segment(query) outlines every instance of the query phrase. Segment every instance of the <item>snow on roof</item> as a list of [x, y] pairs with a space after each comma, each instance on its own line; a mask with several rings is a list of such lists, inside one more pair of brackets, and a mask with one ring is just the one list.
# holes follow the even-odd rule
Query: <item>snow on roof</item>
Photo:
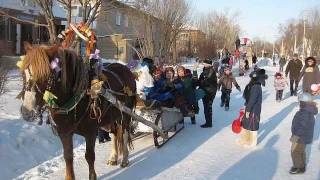
[[[40, 8], [29, 3], [25, 4], [24, 4], [19, 0], [0, 0], [0, 7], [2, 8], [11, 9], [23, 12], [23, 13], [33, 15], [40, 15]], [[54, 3], [56, 4], [53, 7], [53, 13], [55, 17], [60, 18], [65, 18], [66, 16], [66, 12], [58, 3]]]

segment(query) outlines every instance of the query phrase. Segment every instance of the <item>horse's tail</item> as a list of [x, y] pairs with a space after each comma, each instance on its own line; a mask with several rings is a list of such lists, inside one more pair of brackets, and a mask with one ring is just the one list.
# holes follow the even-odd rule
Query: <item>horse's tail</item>
[[[134, 122], [132, 117], [129, 118], [128, 129], [128, 146], [130, 150], [133, 150], [134, 149], [132, 136], [130, 135], [134, 134], [137, 127], [137, 126], [134, 125]], [[130, 100], [129, 104], [131, 108], [132, 106], [132, 111], [135, 112], [136, 103], [137, 99], [136, 101], [136, 96], [132, 96], [131, 95]]]
[[[121, 124], [117, 124], [116, 129], [116, 141], [118, 149], [119, 154], [122, 155], [123, 155], [124, 146], [128, 146], [128, 147], [131, 151], [134, 147], [133, 146], [133, 140], [131, 135], [133, 134], [135, 130], [135, 126], [133, 124], [133, 118], [130, 116], [126, 114], [123, 114], [123, 118]], [[135, 108], [136, 100], [135, 96], [132, 96], [127, 99], [125, 104], [129, 107], [131, 107], [134, 112]]]
[[124, 129], [122, 125], [121, 124], [117, 124], [116, 127], [116, 142], [118, 150], [119, 155], [123, 155], [124, 140], [123, 135], [124, 135], [124, 131], [123, 131]]

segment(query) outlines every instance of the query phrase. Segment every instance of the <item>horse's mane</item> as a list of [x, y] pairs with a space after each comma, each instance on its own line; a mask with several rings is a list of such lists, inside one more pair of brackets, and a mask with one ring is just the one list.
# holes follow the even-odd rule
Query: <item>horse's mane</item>
[[50, 68], [50, 62], [55, 57], [59, 58], [61, 70], [61, 76], [60, 76], [62, 88], [61, 90], [66, 94], [71, 94], [80, 92], [86, 89], [88, 85], [88, 74], [86, 66], [81, 56], [78, 56], [74, 50], [68, 49], [59, 48], [56, 53], [49, 56], [47, 51], [51, 48], [48, 46], [38, 46], [32, 48], [27, 54], [24, 61], [23, 67], [24, 69], [31, 66], [32, 76], [33, 80], [39, 82], [44, 82], [49, 79], [52, 71]]
[[29, 67], [32, 72], [32, 77], [34, 81], [39, 82], [43, 82], [48, 79], [51, 73], [50, 64], [49, 58], [46, 51], [46, 47], [42, 46], [37, 46], [39, 47], [35, 47], [30, 50], [25, 57], [23, 65], [23, 69], [25, 69]]
[[88, 83], [89, 79], [88, 74], [88, 70], [81, 56], [78, 56], [75, 51], [68, 49], [59, 48], [58, 55], [61, 62], [61, 67], [62, 69], [61, 74], [62, 90], [66, 93], [78, 93], [84, 90], [88, 87]]

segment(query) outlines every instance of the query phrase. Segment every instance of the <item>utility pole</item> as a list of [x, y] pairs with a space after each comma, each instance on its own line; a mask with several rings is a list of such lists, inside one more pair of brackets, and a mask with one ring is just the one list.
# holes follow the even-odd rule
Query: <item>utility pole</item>
[[305, 56], [305, 43], [306, 37], [305, 39], [306, 29], [306, 22], [304, 19], [304, 24], [303, 37], [303, 54], [302, 52], [303, 59]]
[[284, 55], [284, 47], [283, 40], [282, 38], [281, 49], [281, 55]]

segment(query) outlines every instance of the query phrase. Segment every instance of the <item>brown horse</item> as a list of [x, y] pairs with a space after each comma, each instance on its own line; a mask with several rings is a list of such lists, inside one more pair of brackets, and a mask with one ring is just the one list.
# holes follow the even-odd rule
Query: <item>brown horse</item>
[[[57, 46], [41, 46], [33, 47], [29, 44], [25, 42], [26, 55], [21, 69], [24, 81], [23, 90], [20, 96], [23, 101], [21, 108], [21, 113], [24, 120], [33, 121], [37, 118], [41, 118], [44, 111], [48, 113], [49, 121], [52, 126], [54, 126], [63, 146], [66, 165], [66, 171], [65, 180], [75, 179], [73, 167], [73, 142], [72, 138], [75, 133], [85, 137], [86, 145], [86, 150], [85, 157], [89, 166], [89, 179], [96, 179], [96, 175], [94, 167], [95, 155], [95, 144], [97, 128], [101, 127], [112, 132], [112, 150], [111, 155], [108, 161], [108, 165], [116, 165], [118, 160], [118, 154], [123, 155], [121, 167], [125, 167], [129, 164], [128, 157], [128, 147], [132, 147], [132, 142], [130, 137], [131, 125], [131, 117], [123, 113], [108, 103], [105, 99], [101, 98], [97, 101], [101, 116], [101, 118], [92, 118], [92, 100], [86, 93], [89, 86], [90, 79], [89, 75], [90, 67], [83, 61], [81, 57], [76, 55], [74, 51], [60, 48]], [[134, 76], [127, 67], [119, 64], [109, 64], [102, 72], [102, 76], [105, 88], [111, 89], [112, 91], [117, 92], [116, 97], [128, 107], [134, 109], [135, 105], [135, 98], [136, 86]], [[49, 92], [58, 98], [50, 98], [51, 102], [45, 101], [44, 94], [48, 95]], [[56, 61], [58, 65], [58, 69], [52, 67], [52, 61]], [[131, 90], [131, 95], [125, 93], [124, 89]]]

